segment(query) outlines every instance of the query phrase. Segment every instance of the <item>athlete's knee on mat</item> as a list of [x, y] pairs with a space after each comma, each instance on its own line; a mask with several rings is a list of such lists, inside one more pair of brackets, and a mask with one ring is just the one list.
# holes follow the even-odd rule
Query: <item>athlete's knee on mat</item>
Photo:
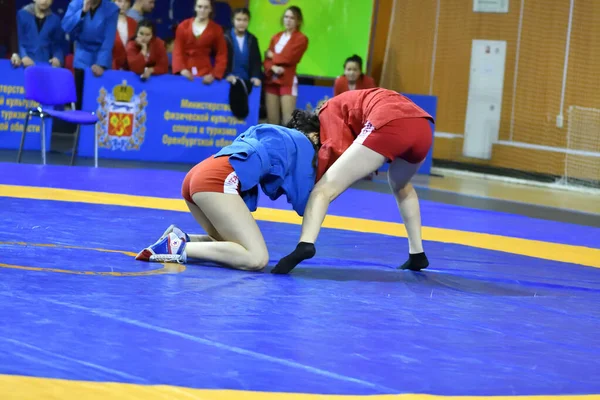
[[241, 269], [249, 271], [259, 271], [263, 269], [267, 266], [269, 261], [269, 257], [268, 252], [259, 252], [255, 253], [251, 253], [248, 263], [244, 265]]

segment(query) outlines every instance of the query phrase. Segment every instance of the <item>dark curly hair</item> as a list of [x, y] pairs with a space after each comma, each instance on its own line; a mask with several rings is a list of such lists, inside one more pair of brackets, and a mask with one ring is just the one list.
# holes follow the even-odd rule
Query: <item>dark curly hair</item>
[[[318, 115], [315, 113], [299, 109], [295, 109], [292, 113], [291, 120], [287, 123], [286, 127], [298, 130], [306, 135], [313, 145], [315, 152], [312, 164], [315, 169], [317, 166], [318, 152], [321, 146], [320, 137], [320, 123]], [[316, 135], [316, 143], [307, 135], [315, 133]]]

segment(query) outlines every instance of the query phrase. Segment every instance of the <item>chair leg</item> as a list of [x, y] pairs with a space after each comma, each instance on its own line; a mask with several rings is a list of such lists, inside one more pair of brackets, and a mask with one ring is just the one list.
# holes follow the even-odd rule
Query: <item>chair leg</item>
[[23, 147], [24, 148], [25, 139], [29, 122], [31, 115], [30, 110], [28, 110], [24, 126], [24, 129], [22, 133], [17, 159], [17, 163], [21, 162]]
[[70, 165], [73, 166], [74, 164], [77, 153], [79, 140], [80, 129], [80, 125], [77, 125], [76, 131], [75, 132], [73, 145], [71, 161]]
[[43, 114], [41, 117], [41, 121], [42, 131], [41, 135], [42, 161], [43, 165], [46, 165], [46, 129], [45, 122]]

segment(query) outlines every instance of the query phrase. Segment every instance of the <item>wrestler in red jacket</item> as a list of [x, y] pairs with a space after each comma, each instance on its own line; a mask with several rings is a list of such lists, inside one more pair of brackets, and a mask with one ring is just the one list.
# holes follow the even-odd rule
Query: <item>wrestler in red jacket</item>
[[[209, 18], [212, 12], [212, 0], [196, 0], [196, 17], [185, 20], [177, 27], [172, 57], [173, 73], [182, 75], [191, 80], [196, 76], [202, 77], [204, 83], [209, 84], [216, 79], [223, 79], [227, 67], [228, 55], [227, 45], [222, 28]], [[211, 54], [215, 54], [215, 62], [213, 67], [211, 60]]]
[[314, 245], [330, 203], [354, 183], [380, 168], [386, 162], [391, 162], [388, 172], [388, 182], [396, 199], [407, 231], [409, 243], [409, 259], [399, 268], [414, 270], [426, 268], [429, 263], [422, 246], [420, 211], [417, 194], [410, 182], [429, 152], [432, 144], [431, 116], [407, 98], [396, 92], [380, 88], [345, 92], [327, 101], [318, 112], [321, 145], [318, 155], [317, 183], [310, 196], [303, 220], [300, 242], [292, 253], [280, 260], [272, 272], [282, 274], [288, 273], [299, 263], [314, 256], [316, 252]]

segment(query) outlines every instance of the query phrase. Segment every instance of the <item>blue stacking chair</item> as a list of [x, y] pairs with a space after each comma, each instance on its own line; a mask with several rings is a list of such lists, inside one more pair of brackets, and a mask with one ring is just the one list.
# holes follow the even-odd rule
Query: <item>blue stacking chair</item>
[[[76, 124], [77, 128], [75, 132], [71, 160], [71, 165], [74, 165], [79, 139], [80, 125], [95, 125], [98, 121], [98, 117], [92, 112], [81, 111], [74, 108], [77, 100], [77, 94], [74, 77], [70, 70], [63, 68], [56, 68], [48, 66], [32, 66], [25, 69], [25, 82], [24, 86], [26, 99], [39, 103], [38, 107], [28, 109], [16, 162], [21, 162], [22, 152], [29, 122], [32, 117], [39, 117], [42, 121], [41, 145], [42, 159], [44, 166], [46, 162], [46, 153], [45, 118], [54, 117], [70, 123]], [[98, 141], [95, 137], [94, 144], [94, 157], [95, 167], [98, 167]], [[63, 111], [54, 109], [57, 105], [62, 107], [70, 103], [72, 109]]]

